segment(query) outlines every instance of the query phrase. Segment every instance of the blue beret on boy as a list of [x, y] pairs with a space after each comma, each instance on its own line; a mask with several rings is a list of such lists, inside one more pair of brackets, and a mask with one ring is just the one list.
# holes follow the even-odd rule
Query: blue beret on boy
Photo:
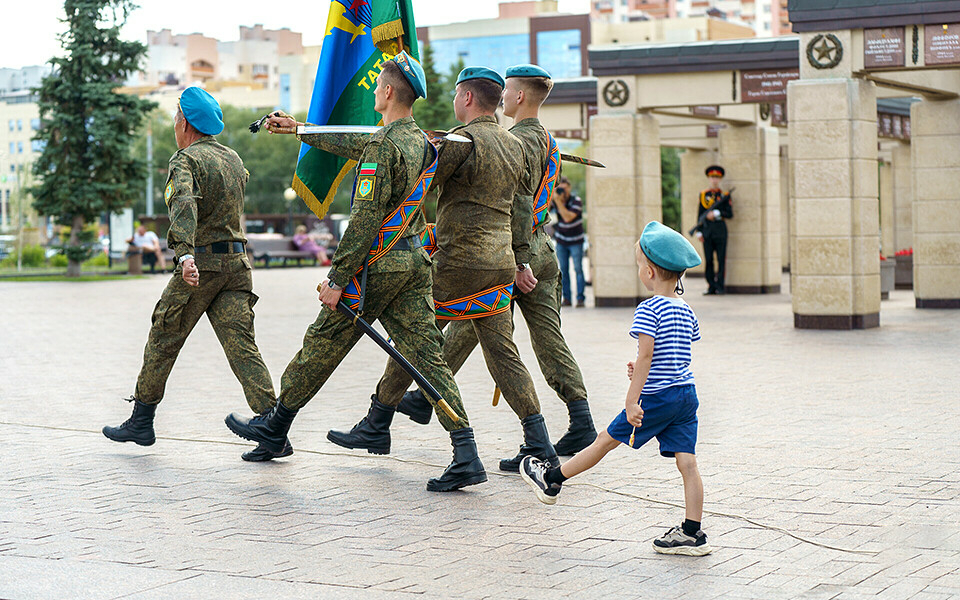
[[419, 62], [404, 51], [402, 51], [392, 59], [398, 66], [401, 72], [411, 86], [418, 97], [427, 98], [426, 81], [426, 77], [423, 68]]
[[505, 83], [502, 77], [495, 71], [486, 67], [479, 66], [481, 67], [468, 67], [462, 70], [457, 79], [457, 84], [473, 79], [487, 79], [496, 83], [501, 87], [505, 87]]
[[651, 221], [643, 230], [640, 240], [641, 249], [649, 260], [655, 264], [670, 271], [681, 272], [701, 264], [701, 259], [694, 248], [684, 236], [670, 228], [656, 221]]
[[220, 106], [216, 99], [206, 91], [201, 88], [193, 86], [183, 91], [179, 100], [180, 109], [189, 124], [202, 134], [209, 135], [217, 135], [224, 129], [223, 116]]
[[519, 77], [541, 77], [549, 79], [551, 78], [550, 74], [540, 66], [531, 64], [523, 64], [509, 67], [506, 71], [506, 78]]

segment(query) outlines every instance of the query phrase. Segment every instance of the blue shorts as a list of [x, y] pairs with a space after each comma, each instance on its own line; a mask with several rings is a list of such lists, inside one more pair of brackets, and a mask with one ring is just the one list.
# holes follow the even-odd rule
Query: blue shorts
[[625, 409], [607, 426], [607, 433], [616, 440], [624, 444], [629, 444], [630, 435], [635, 434], [633, 448], [638, 448], [656, 436], [660, 446], [660, 455], [671, 458], [678, 452], [695, 454], [698, 424], [697, 411], [699, 404], [694, 384], [669, 387], [656, 393], [647, 395], [641, 394], [640, 405], [644, 412], [641, 426], [636, 429], [628, 422]]

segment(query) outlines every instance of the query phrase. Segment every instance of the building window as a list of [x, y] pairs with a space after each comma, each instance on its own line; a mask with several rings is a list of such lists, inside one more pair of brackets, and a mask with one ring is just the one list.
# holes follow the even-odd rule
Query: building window
[[9, 145], [9, 154], [11, 154], [11, 155], [15, 153], [15, 144], [14, 142], [10, 142]]
[[21, 142], [17, 142], [17, 152], [21, 154], [23, 153], [23, 148], [24, 148], [22, 140]]
[[13, 119], [10, 119], [8, 123], [9, 127], [9, 131], [14, 131], [14, 123], [15, 123]]
[[31, 140], [31, 148], [33, 152], [38, 153], [42, 153], [46, 143], [42, 140]]
[[17, 129], [18, 131], [22, 131], [23, 123], [22, 119], [18, 119], [17, 122]]
[[33, 118], [30, 123], [31, 125], [31, 129], [34, 131], [38, 131], [40, 128], [41, 123], [39, 118]]
[[553, 79], [579, 77], [583, 75], [581, 49], [581, 32], [578, 28], [569, 30], [543, 31], [537, 33], [537, 46], [538, 64], [549, 72]]

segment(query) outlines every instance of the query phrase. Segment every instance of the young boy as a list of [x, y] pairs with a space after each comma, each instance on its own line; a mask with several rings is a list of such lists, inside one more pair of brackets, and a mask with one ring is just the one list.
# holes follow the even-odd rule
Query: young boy
[[534, 457], [525, 457], [521, 463], [520, 473], [543, 503], [554, 504], [565, 480], [594, 466], [609, 452], [623, 443], [637, 449], [655, 436], [659, 440], [661, 456], [674, 457], [684, 483], [686, 520], [652, 542], [658, 553], [702, 556], [712, 552], [704, 532], [700, 530], [703, 499], [702, 481], [697, 468], [695, 453], [698, 402], [693, 376], [689, 369], [692, 342], [700, 340], [698, 321], [692, 310], [679, 296], [683, 291], [680, 279], [686, 269], [699, 265], [701, 261], [693, 247], [683, 236], [654, 220], [646, 226], [637, 245], [636, 254], [640, 280], [654, 295], [637, 306], [630, 334], [639, 341], [636, 361], [628, 363], [628, 376], [632, 380], [626, 396], [625, 408], [597, 438], [595, 442], [560, 467], [551, 468]]

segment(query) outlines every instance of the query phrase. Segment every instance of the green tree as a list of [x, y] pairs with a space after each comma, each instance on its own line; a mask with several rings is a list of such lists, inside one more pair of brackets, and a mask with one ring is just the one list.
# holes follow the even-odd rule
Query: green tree
[[449, 95], [449, 82], [437, 72], [432, 46], [428, 44], [424, 49], [422, 65], [425, 73], [428, 93], [426, 99], [418, 100], [414, 105], [414, 117], [422, 129], [447, 129], [455, 125], [455, 121], [451, 99]]
[[661, 178], [662, 200], [662, 223], [677, 231], [681, 230], [680, 178], [680, 164], [679, 149], [661, 146]]
[[41, 126], [34, 139], [46, 145], [34, 165], [34, 173], [40, 182], [32, 190], [37, 211], [71, 224], [71, 236], [65, 251], [69, 261], [68, 276], [78, 276], [86, 251], [80, 244], [80, 234], [86, 221], [93, 221], [103, 212], [120, 210], [133, 202], [140, 191], [130, 183], [143, 177], [144, 162], [130, 152], [137, 130], [155, 103], [131, 95], [116, 93], [115, 88], [132, 72], [137, 70], [146, 51], [144, 43], [120, 40], [120, 31], [135, 6], [130, 0], [66, 0], [64, 6], [68, 30], [58, 37], [66, 56], [52, 59], [53, 70], [37, 89]]

